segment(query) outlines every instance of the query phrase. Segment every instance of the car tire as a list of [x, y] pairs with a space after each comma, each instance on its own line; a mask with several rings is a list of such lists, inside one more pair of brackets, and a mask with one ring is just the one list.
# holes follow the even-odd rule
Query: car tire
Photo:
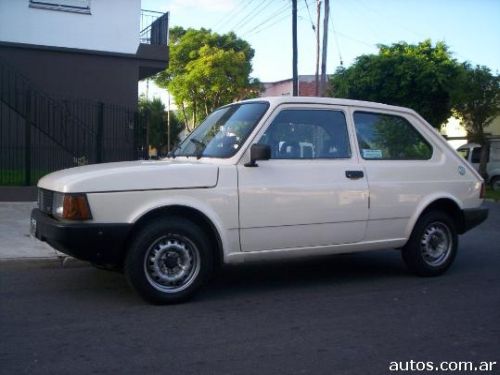
[[449, 215], [441, 211], [430, 211], [422, 215], [417, 222], [407, 243], [402, 250], [402, 256], [405, 263], [411, 271], [420, 276], [437, 276], [443, 274], [451, 265], [456, 257], [458, 245], [458, 237], [455, 222]]
[[200, 227], [188, 220], [176, 217], [171, 217], [149, 223], [135, 235], [129, 247], [124, 266], [125, 274], [130, 285], [144, 300], [156, 304], [166, 304], [177, 303], [187, 300], [202, 286], [212, 273], [213, 263], [211, 247], [208, 238]]
[[492, 190], [496, 191], [500, 191], [500, 176], [496, 176], [491, 179], [491, 186]]

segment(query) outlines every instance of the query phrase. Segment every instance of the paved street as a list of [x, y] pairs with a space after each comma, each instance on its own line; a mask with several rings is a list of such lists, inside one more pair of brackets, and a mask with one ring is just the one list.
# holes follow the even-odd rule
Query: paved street
[[500, 361], [500, 204], [487, 203], [491, 210], [487, 222], [461, 238], [460, 250], [454, 267], [443, 277], [428, 279], [414, 277], [406, 272], [397, 251], [390, 250], [379, 252], [328, 257], [304, 262], [243, 266], [226, 269], [191, 302], [174, 306], [151, 306], [144, 303], [129, 289], [123, 276], [85, 266], [62, 268], [58, 263], [0, 262], [0, 374], [90, 374], [94, 373], [239, 374], [386, 374], [390, 361]]

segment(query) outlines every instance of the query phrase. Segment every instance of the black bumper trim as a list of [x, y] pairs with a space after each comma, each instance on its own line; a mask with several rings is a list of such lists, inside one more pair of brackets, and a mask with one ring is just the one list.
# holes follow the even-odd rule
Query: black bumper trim
[[462, 210], [463, 212], [463, 217], [464, 221], [463, 232], [464, 233], [477, 226], [486, 220], [488, 216], [489, 212], [489, 208], [480, 207], [482, 208], [466, 209]]
[[51, 217], [36, 208], [31, 211], [31, 219], [32, 223], [36, 220], [36, 229], [34, 235], [40, 240], [45, 241], [55, 249], [81, 260], [88, 261], [102, 265], [112, 265], [117, 266], [121, 265], [125, 253], [126, 241], [128, 235], [132, 227], [132, 224], [100, 224], [80, 222], [75, 223], [59, 221]]

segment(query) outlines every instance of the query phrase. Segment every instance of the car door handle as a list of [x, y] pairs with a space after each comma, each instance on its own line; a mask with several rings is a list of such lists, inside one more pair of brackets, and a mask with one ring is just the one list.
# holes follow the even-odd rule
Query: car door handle
[[364, 177], [364, 172], [362, 171], [349, 170], [345, 172], [346, 177], [350, 179], [359, 179]]

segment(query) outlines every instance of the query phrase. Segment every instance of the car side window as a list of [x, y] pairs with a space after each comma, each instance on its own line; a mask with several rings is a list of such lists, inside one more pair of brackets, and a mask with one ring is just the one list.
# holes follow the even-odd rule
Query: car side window
[[468, 148], [461, 148], [463, 149], [458, 149], [457, 151], [461, 157], [462, 156], [465, 160], [468, 160], [470, 152]]
[[354, 113], [354, 122], [356, 130], [356, 134], [361, 156], [364, 160], [427, 160], [431, 158], [433, 151], [432, 147], [414, 127], [404, 118], [400, 116], [376, 113], [362, 112], [358, 111]]
[[481, 154], [482, 150], [482, 147], [476, 147], [472, 149], [471, 163], [480, 163]]
[[494, 162], [500, 161], [500, 142], [496, 141], [491, 143], [489, 151], [489, 156], [491, 161]]
[[259, 142], [271, 146], [271, 159], [328, 159], [351, 158], [351, 151], [345, 115], [342, 111], [326, 110], [287, 109], [280, 112], [266, 130]]

